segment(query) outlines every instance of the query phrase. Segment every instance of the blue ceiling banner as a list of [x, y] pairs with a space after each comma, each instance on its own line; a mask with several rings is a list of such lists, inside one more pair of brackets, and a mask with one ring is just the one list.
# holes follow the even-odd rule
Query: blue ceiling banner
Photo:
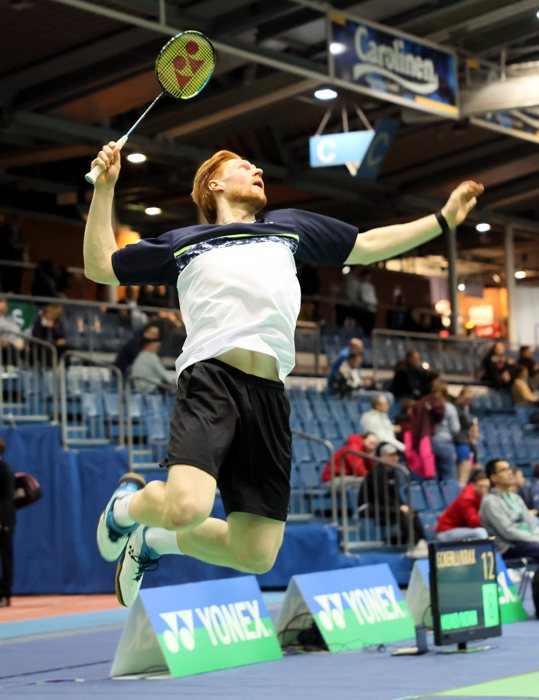
[[370, 146], [375, 134], [374, 130], [365, 130], [315, 136], [309, 138], [310, 162], [311, 167], [327, 167], [352, 163], [357, 167], [363, 160]]
[[454, 119], [459, 119], [458, 96], [457, 58], [454, 52], [430, 42], [356, 18], [349, 18], [339, 13], [330, 13], [328, 17], [330, 50], [328, 52], [330, 64], [329, 68], [331, 76], [354, 84], [360, 92], [423, 111]]
[[400, 125], [398, 120], [390, 118], [382, 118], [376, 124], [374, 137], [364, 158], [357, 172], [357, 177], [364, 180], [375, 181], [377, 178], [389, 151]]

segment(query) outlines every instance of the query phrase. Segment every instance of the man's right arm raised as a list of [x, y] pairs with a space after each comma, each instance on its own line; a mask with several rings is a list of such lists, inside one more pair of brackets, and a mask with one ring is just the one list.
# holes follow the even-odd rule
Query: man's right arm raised
[[96, 180], [91, 204], [85, 229], [83, 249], [85, 277], [99, 284], [118, 285], [119, 281], [114, 272], [112, 264], [112, 254], [118, 250], [112, 224], [112, 209], [114, 197], [114, 187], [119, 175], [121, 165], [119, 152], [114, 143], [110, 141], [99, 153], [96, 159], [92, 160], [92, 168], [100, 163], [105, 169]]

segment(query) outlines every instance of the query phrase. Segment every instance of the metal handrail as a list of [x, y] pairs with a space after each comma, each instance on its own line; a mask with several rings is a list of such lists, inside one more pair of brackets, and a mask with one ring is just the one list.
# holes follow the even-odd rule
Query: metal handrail
[[[343, 548], [345, 555], [350, 553], [348, 514], [346, 492], [346, 483], [344, 478], [340, 479], [340, 475], [344, 476], [346, 455], [352, 454], [369, 460], [383, 466], [388, 466], [402, 473], [406, 481], [407, 496], [408, 504], [411, 502], [411, 483], [410, 472], [407, 468], [400, 464], [394, 464], [380, 458], [359, 450], [353, 449], [347, 449], [342, 452], [339, 463], [340, 469], [339, 476], [334, 477], [340, 481], [340, 489], [342, 522]], [[412, 511], [411, 506], [407, 516], [409, 520], [408, 527], [408, 535], [407, 552], [413, 548]], [[375, 509], [379, 512], [377, 493], [375, 493]], [[388, 515], [386, 512], [386, 526], [389, 525]], [[377, 491], [377, 485], [375, 481], [375, 492]]]
[[[14, 336], [21, 339], [24, 344], [24, 348], [19, 353], [24, 353], [26, 348], [30, 346], [35, 348], [40, 347], [44, 350], [50, 353], [52, 378], [52, 421], [54, 424], [58, 423], [58, 389], [56, 381], [58, 369], [58, 352], [56, 347], [52, 344], [43, 340], [20, 332], [5, 328], [0, 328], [0, 335], [10, 336]], [[3, 391], [0, 391], [0, 417], [3, 416]], [[20, 399], [20, 386], [18, 392]], [[37, 363], [33, 365], [35, 367]]]
[[[300, 438], [313, 441], [323, 445], [328, 451], [328, 455], [330, 464], [330, 469], [331, 481], [333, 481], [335, 474], [334, 454], [335, 450], [333, 445], [330, 441], [308, 433], [294, 429], [290, 430], [292, 435]], [[338, 524], [338, 519], [337, 496], [333, 489], [331, 489], [332, 522], [334, 524]]]

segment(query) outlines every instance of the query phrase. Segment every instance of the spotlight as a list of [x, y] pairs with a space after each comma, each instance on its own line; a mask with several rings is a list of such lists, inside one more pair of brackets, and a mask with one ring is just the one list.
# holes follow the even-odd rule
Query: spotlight
[[149, 216], [156, 216], [161, 214], [163, 210], [159, 207], [148, 207], [146, 208], [145, 209], [145, 214]]
[[465, 291], [466, 287], [467, 286], [463, 283], [459, 283], [457, 289], [462, 292]]
[[330, 53], [333, 55], [338, 55], [342, 54], [346, 52], [346, 45], [340, 42], [331, 42], [329, 48]]
[[322, 88], [314, 91], [314, 96], [318, 99], [324, 101], [332, 100], [337, 97], [337, 93], [335, 90], [328, 88]]
[[476, 225], [476, 230], [480, 233], [485, 233], [491, 230], [491, 227], [489, 223], [485, 222], [481, 222]]
[[527, 272], [524, 270], [518, 270], [514, 273], [514, 277], [517, 279], [525, 279], [527, 276]]
[[137, 164], [144, 162], [147, 160], [147, 156], [142, 153], [131, 153], [127, 156], [127, 160], [132, 163]]

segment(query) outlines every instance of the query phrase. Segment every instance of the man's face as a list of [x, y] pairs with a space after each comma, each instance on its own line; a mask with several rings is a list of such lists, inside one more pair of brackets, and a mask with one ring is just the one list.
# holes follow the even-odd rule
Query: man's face
[[496, 472], [491, 477], [492, 484], [497, 488], [504, 490], [509, 490], [513, 484], [514, 480], [514, 474], [508, 462], [504, 460], [499, 460], [496, 465]]
[[232, 159], [225, 162], [218, 173], [210, 182], [210, 188], [215, 182], [214, 191], [224, 193], [227, 200], [231, 203], [246, 205], [255, 214], [266, 205], [267, 200], [264, 190], [263, 171], [244, 159]]
[[389, 409], [389, 404], [386, 397], [382, 396], [377, 399], [375, 407], [376, 409], [377, 410], [383, 413], [388, 413]]
[[469, 392], [464, 392], [459, 395], [458, 400], [459, 403], [464, 406], [469, 406], [471, 402], [472, 396], [473, 395]]
[[474, 489], [477, 494], [482, 498], [489, 490], [490, 484], [488, 479], [479, 479], [474, 485]]

